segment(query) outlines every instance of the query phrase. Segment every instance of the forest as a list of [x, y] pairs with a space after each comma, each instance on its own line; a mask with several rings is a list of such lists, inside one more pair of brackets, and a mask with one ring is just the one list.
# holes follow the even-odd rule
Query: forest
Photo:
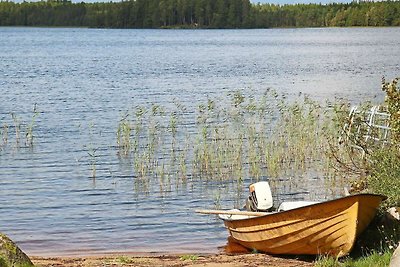
[[67, 0], [51, 0], [36, 2], [26, 2], [18, 3], [1, 0], [0, 5], [0, 26], [35, 26], [68, 27], [115, 28], [215, 28], [219, 29], [242, 28], [277, 28], [300, 27], [336, 27], [359, 26], [400, 26], [400, 1], [366, 2], [337, 3], [325, 4], [295, 4], [287, 5], [265, 4], [253, 4], [248, 0], [133, 0], [118, 2], [73, 3]]

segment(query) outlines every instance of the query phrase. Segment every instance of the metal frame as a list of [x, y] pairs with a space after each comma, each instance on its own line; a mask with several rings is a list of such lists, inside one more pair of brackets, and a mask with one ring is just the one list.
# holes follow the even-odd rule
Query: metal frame
[[[377, 147], [383, 147], [392, 143], [391, 140], [390, 114], [388, 112], [385, 106], [373, 106], [368, 110], [359, 108], [357, 105], [351, 108], [349, 115], [348, 122], [344, 125], [341, 139], [338, 141], [342, 142], [344, 140], [342, 138], [344, 135], [345, 141], [349, 142], [351, 138], [352, 139], [358, 139], [358, 141]], [[362, 150], [363, 154], [363, 158], [365, 155], [365, 150], [363, 147], [356, 144], [350, 144], [351, 147]]]

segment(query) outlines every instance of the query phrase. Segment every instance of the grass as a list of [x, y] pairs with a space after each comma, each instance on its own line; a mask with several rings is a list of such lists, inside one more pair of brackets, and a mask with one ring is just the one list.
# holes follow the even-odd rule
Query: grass
[[371, 160], [371, 169], [370, 173], [366, 179], [367, 184], [370, 191], [377, 193], [386, 195], [388, 198], [383, 204], [382, 208], [386, 209], [390, 207], [400, 207], [400, 185], [398, 180], [400, 173], [400, 153], [397, 147], [390, 147], [389, 148], [379, 149], [372, 155]]
[[185, 261], [189, 260], [194, 261], [198, 260], [199, 256], [195, 255], [182, 255], [180, 258], [181, 261]]
[[332, 258], [334, 257], [323, 256], [316, 261], [315, 266], [318, 267], [385, 267], [389, 266], [390, 261], [392, 254], [392, 252], [388, 250], [382, 253], [376, 252], [372, 253], [359, 258], [346, 257], [342, 259]]
[[118, 262], [120, 262], [122, 264], [129, 264], [134, 263], [134, 261], [131, 257], [125, 256], [120, 256], [117, 258]]

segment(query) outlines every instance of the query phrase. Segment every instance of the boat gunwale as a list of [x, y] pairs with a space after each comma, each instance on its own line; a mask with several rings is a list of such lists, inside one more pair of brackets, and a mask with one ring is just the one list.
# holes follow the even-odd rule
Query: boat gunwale
[[380, 197], [382, 202], [387, 199], [387, 196], [381, 194], [367, 193], [357, 193], [359, 194], [350, 195], [325, 201], [312, 204], [288, 210], [276, 212], [272, 212], [264, 215], [256, 216], [252, 216], [247, 218], [235, 219], [223, 218], [219, 217], [221, 220], [229, 222], [242, 221], [253, 220], [256, 218], [264, 218], [270, 216], [274, 216], [278, 214], [280, 214], [291, 213], [291, 212], [303, 209], [307, 209], [311, 207], [328, 204], [332, 202], [334, 202], [351, 198], [366, 196], [379, 197]]

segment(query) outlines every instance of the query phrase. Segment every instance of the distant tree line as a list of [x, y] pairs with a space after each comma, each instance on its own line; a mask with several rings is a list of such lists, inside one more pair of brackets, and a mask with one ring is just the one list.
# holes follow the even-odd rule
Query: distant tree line
[[57, 26], [80, 27], [115, 28], [263, 28], [286, 27], [370, 26], [400, 26], [400, 1], [368, 2], [334, 3], [325, 5], [321, 4], [302, 4], [286, 5], [264, 4], [251, 4], [249, 0], [134, 0], [118, 2], [96, 3], [75, 3], [65, 0], [52, 0], [36, 2], [27, 2], [17, 3], [0, 0], [0, 26]]

